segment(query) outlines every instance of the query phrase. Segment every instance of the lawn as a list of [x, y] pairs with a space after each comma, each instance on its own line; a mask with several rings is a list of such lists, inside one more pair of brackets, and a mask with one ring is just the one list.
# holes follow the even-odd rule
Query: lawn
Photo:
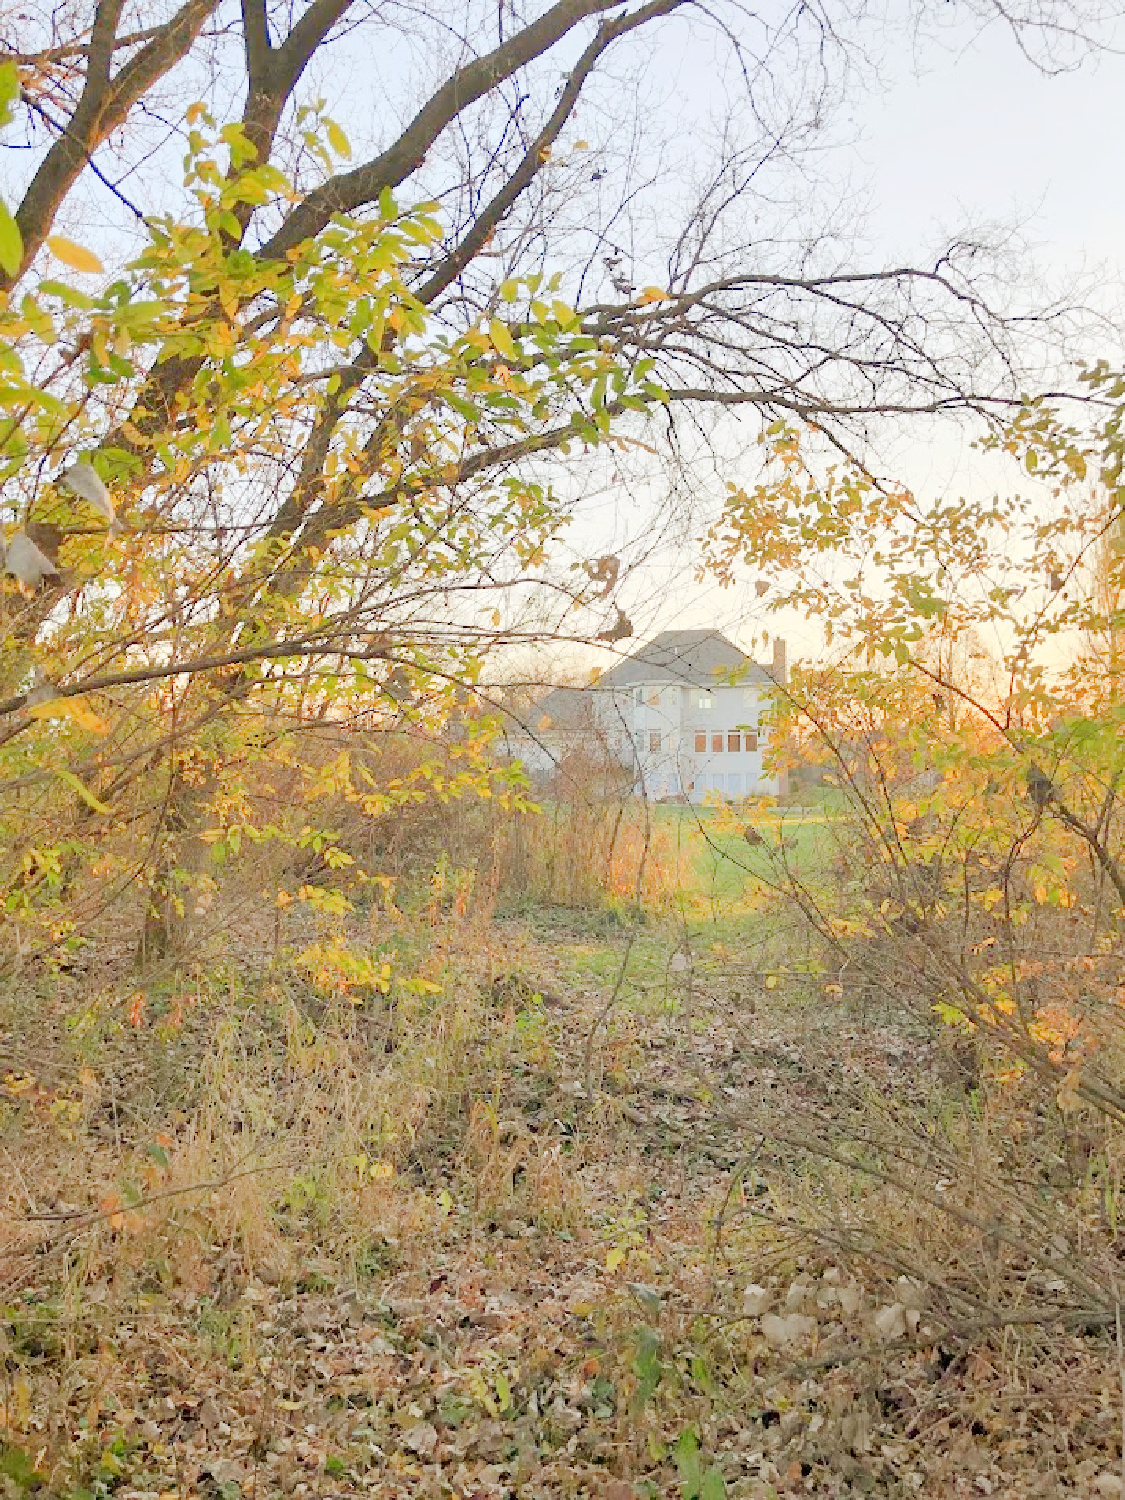
[[[813, 882], [835, 855], [840, 818], [828, 809], [777, 808], [752, 805], [745, 807], [661, 807], [656, 810], [655, 827], [676, 852], [682, 883], [682, 895], [693, 904], [712, 907], [740, 906], [762, 884], [775, 888], [787, 876]], [[748, 839], [747, 829], [761, 842]]]

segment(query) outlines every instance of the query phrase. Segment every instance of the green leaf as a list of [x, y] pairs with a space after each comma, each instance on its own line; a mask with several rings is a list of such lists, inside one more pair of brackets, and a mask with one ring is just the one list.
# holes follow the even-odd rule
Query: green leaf
[[20, 87], [17, 65], [12, 61], [0, 65], [0, 127], [10, 123], [14, 112], [14, 107], [20, 96]]
[[229, 148], [232, 166], [236, 169], [256, 159], [258, 155], [257, 149], [249, 139], [240, 124], [229, 124], [220, 130], [219, 137]]
[[0, 266], [10, 276], [14, 276], [18, 273], [23, 255], [23, 244], [20, 230], [6, 204], [0, 201]]
[[37, 1470], [29, 1455], [23, 1451], [0, 1441], [0, 1475], [14, 1482], [16, 1486], [28, 1490], [39, 1487], [45, 1480], [45, 1476]]
[[682, 1493], [685, 1500], [699, 1500], [702, 1478], [702, 1468], [699, 1455], [699, 1438], [694, 1429], [689, 1427], [682, 1432], [673, 1450], [673, 1456], [680, 1477]]
[[704, 1478], [700, 1491], [700, 1500], [725, 1500], [727, 1493], [725, 1482], [719, 1469], [713, 1466], [708, 1471]]
[[64, 283], [54, 279], [48, 278], [39, 283], [39, 294], [45, 296], [49, 295], [57, 297], [67, 305], [83, 310], [88, 310], [94, 306], [94, 299], [86, 294], [68, 286]]

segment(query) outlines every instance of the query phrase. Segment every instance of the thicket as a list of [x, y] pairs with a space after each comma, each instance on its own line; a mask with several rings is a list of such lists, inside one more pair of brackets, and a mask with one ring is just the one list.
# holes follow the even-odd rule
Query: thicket
[[[470, 5], [455, 49], [445, 19], [318, 0], [299, 15], [194, 1], [131, 32], [121, 4], [99, 3], [92, 19], [23, 11], [0, 75], [3, 122], [29, 147], [27, 180], [0, 213], [0, 950], [5, 1178], [6, 1425], [70, 1494], [98, 1442], [99, 1406], [76, 1427], [77, 1367], [154, 1298], [374, 1278], [455, 1219], [470, 1241], [492, 1222], [580, 1236], [589, 1186], [625, 1118], [650, 1031], [676, 1023], [683, 1046], [663, 1093], [727, 1121], [726, 1187], [744, 1215], [857, 1265], [926, 1280], [936, 1341], [1120, 1325], [1122, 772], [1122, 380], [1100, 367], [1087, 380], [1102, 427], [1090, 439], [1021, 393], [1018, 327], [973, 242], [915, 270], [850, 269], [833, 237], [758, 223], [774, 162], [799, 163], [865, 35], [863, 15], [802, 7], [776, 29], [734, 6], [711, 17], [752, 103], [664, 237], [659, 277], [614, 238], [636, 190], [614, 145], [647, 111], [605, 68], [642, 36], [672, 47], [687, 4], [561, 0], [531, 20]], [[505, 698], [486, 684], [495, 653], [566, 634], [619, 647], [631, 639], [624, 554], [559, 562], [587, 475], [615, 486], [653, 456], [680, 463], [707, 407], [765, 420], [759, 483], [730, 491], [707, 558], [719, 579], [749, 565], [777, 602], [820, 618], [838, 667], [800, 671], [779, 706], [774, 743], [835, 765], [837, 870], [799, 866], [782, 833], [757, 841], [746, 905], [692, 895], [696, 853], [596, 758], [571, 757], [541, 791], [498, 754]], [[733, 1030], [783, 996], [809, 1016], [887, 1027], [942, 1054], [923, 1094], [889, 1094], [822, 1059], [825, 1090], [804, 1111], [693, 1081], [700, 947], [754, 956], [711, 971]], [[870, 420], [937, 411], [973, 417], [1037, 479], [1033, 496], [934, 505], [823, 452], [856, 452]], [[428, 82], [363, 160], [304, 79], [357, 37], [405, 46], [417, 26]], [[552, 1030], [559, 986], [579, 987], [546, 942], [496, 917], [593, 908], [610, 956], [566, 1026]], [[104, 245], [59, 233], [103, 187], [122, 214]], [[611, 1272], [645, 1247], [640, 1210], [612, 1219]], [[677, 1452], [685, 1489], [716, 1493], [695, 1439]], [[674, 1138], [681, 1163], [715, 1159], [699, 1117]], [[639, 1341], [629, 1379], [651, 1399], [656, 1346]], [[508, 1411], [497, 1378], [477, 1390], [481, 1411]], [[1073, 41], [1081, 30], [1048, 8], [1039, 24]], [[133, 175], [161, 196], [152, 213], [129, 197]]]

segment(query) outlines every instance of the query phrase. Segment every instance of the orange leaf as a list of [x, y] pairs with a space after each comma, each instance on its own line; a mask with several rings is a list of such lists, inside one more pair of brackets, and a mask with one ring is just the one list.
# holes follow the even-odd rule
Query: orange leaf
[[104, 1215], [111, 1228], [115, 1230], [121, 1230], [125, 1224], [125, 1215], [121, 1210], [123, 1206], [120, 1196], [116, 1193], [105, 1196], [98, 1204], [99, 1211]]

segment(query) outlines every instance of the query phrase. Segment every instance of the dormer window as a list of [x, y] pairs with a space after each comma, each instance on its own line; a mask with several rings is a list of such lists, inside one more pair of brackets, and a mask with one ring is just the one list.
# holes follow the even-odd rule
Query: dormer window
[[695, 701], [694, 705], [697, 709], [704, 710], [711, 710], [713, 707], [713, 695], [709, 690], [703, 689], [698, 689], [695, 694]]

